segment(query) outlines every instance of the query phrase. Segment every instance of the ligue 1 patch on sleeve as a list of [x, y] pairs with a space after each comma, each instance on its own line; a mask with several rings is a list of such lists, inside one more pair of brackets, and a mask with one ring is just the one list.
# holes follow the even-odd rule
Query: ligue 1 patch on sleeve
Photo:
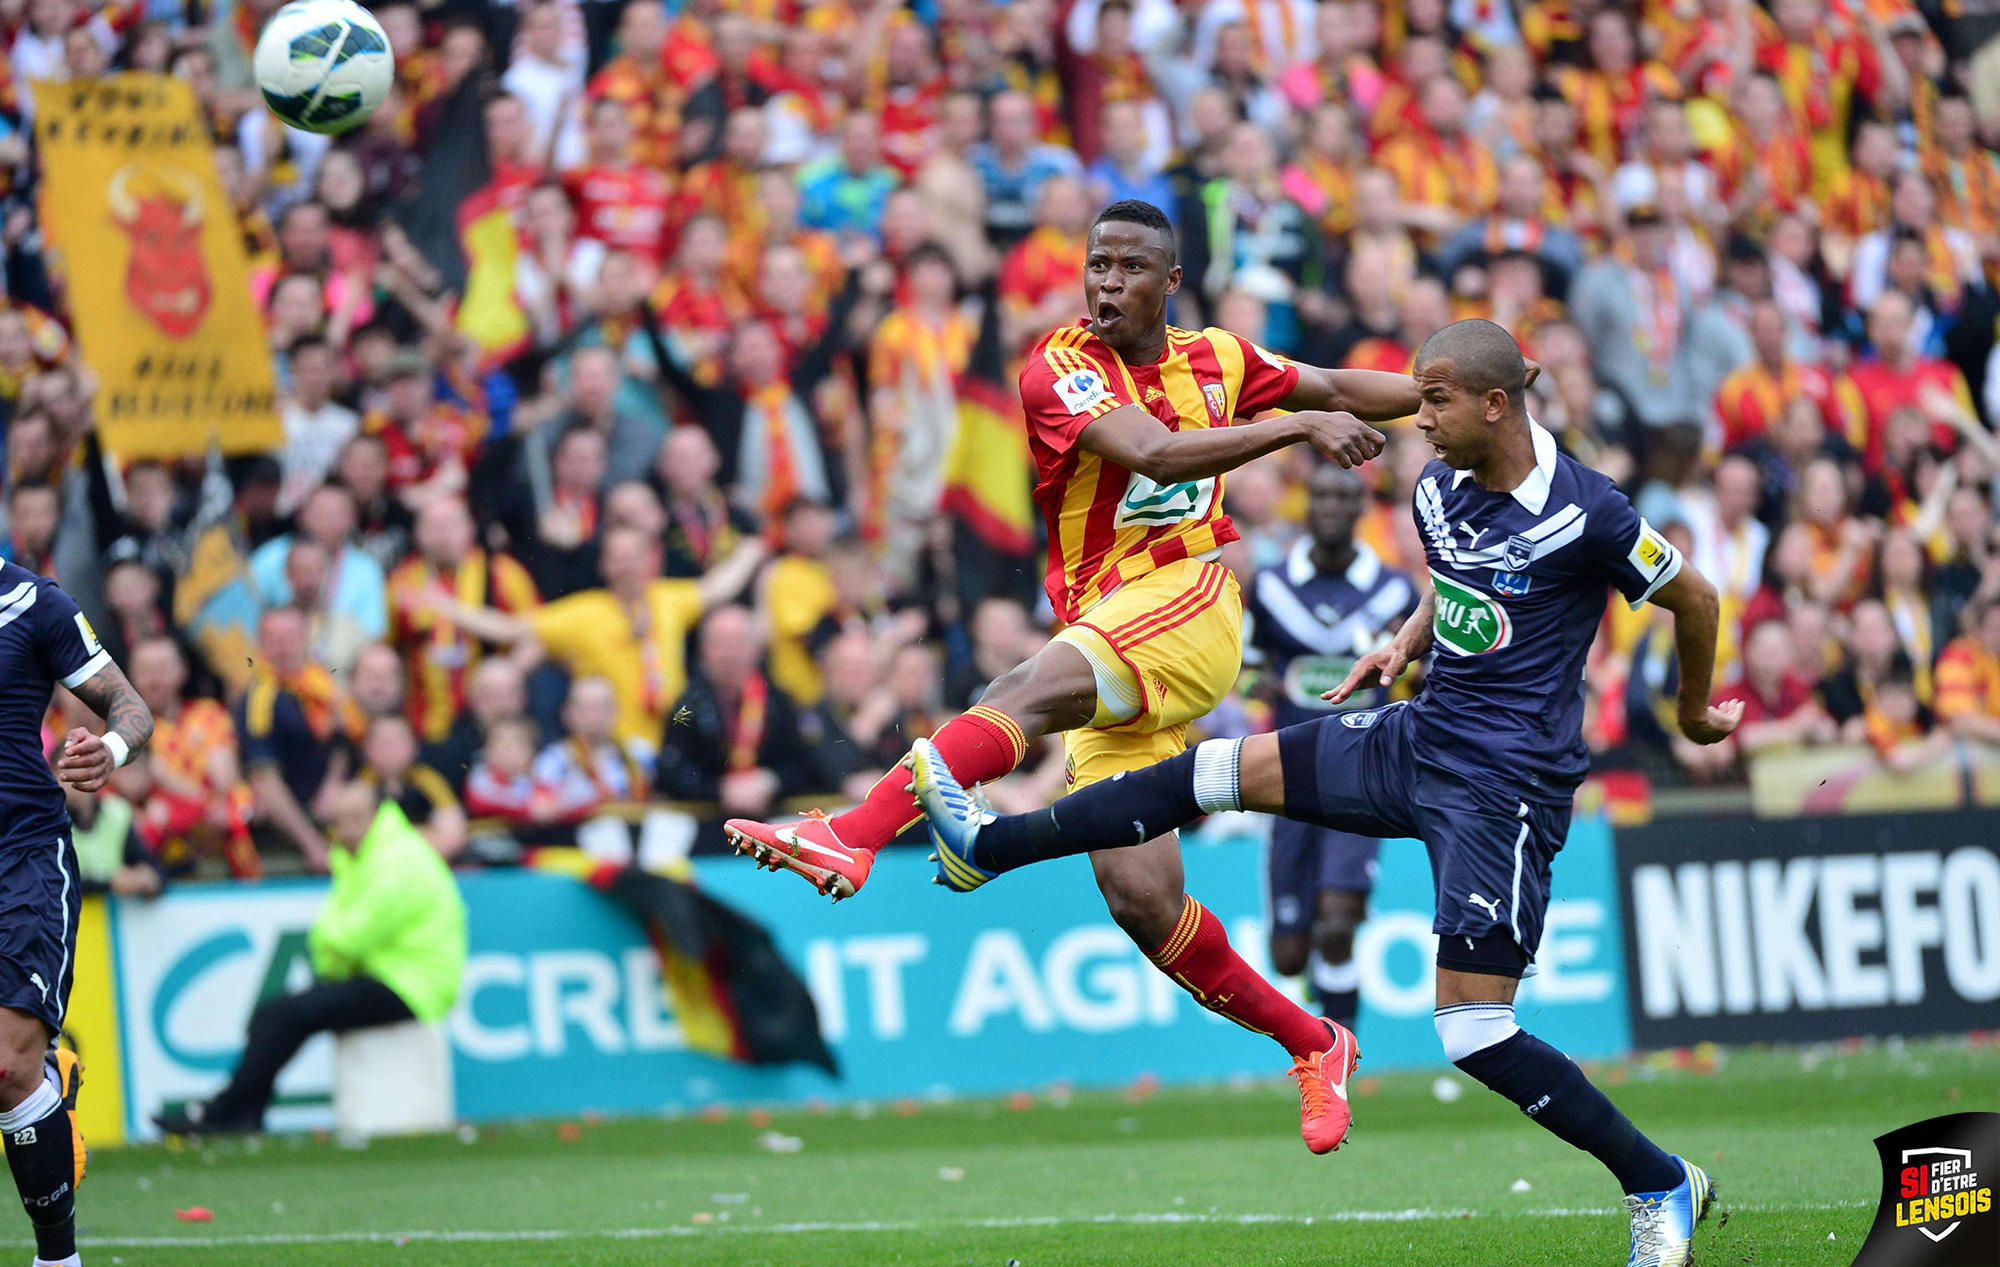
[[1994, 1186], [2000, 1178], [2000, 1112], [1968, 1112], [1932, 1118], [1875, 1138], [1884, 1173], [1883, 1190], [1876, 1218], [1853, 1267], [1965, 1267], [2000, 1263], [2000, 1213], [1994, 1206]]
[[1291, 368], [1292, 362], [1267, 350], [1254, 342], [1249, 345], [1262, 360], [1274, 368], [1281, 371]]
[[1675, 548], [1656, 532], [1642, 518], [1640, 532], [1628, 558], [1633, 567], [1649, 581], [1657, 580], [1663, 571], [1676, 557]]
[[1054, 383], [1057, 393], [1071, 414], [1079, 414], [1111, 398], [1112, 394], [1108, 384], [1101, 374], [1090, 370], [1077, 370], [1061, 377]]

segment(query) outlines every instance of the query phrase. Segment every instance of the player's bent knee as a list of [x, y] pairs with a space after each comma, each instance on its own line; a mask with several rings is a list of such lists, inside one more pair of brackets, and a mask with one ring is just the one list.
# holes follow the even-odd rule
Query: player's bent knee
[[1268, 942], [1272, 971], [1281, 976], [1297, 976], [1303, 974], [1307, 967], [1312, 943], [1303, 935], [1292, 934], [1272, 937]]
[[1115, 923], [1144, 950], [1150, 951], [1171, 936], [1185, 907], [1185, 898], [1178, 885], [1168, 886], [1114, 873], [1099, 875], [1099, 886], [1108, 911]]
[[1280, 747], [1276, 731], [1249, 736], [1243, 740], [1238, 756], [1239, 771], [1238, 778], [1239, 794], [1242, 808], [1256, 812], [1282, 814], [1285, 808], [1285, 788]]
[[1448, 1059], [1455, 1064], [1505, 1041], [1519, 1031], [1512, 1004], [1499, 1002], [1470, 1002], [1439, 1007], [1434, 1014], [1435, 1028]]
[[1355, 928], [1351, 926], [1334, 928], [1322, 927], [1317, 931], [1315, 943], [1322, 959], [1329, 964], [1345, 964], [1353, 958]]

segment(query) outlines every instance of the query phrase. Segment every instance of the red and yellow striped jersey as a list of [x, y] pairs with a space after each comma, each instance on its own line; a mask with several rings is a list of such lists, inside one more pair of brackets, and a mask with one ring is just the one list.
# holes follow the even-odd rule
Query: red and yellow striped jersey
[[1815, 402], [1829, 430], [1845, 435], [1849, 429], [1830, 377], [1818, 367], [1788, 361], [1777, 375], [1756, 360], [1724, 377], [1714, 401], [1714, 409], [1723, 426], [1723, 448], [1728, 451], [1751, 443], [1779, 424], [1791, 402], [1802, 396]]
[[1221, 476], [1164, 486], [1082, 449], [1077, 440], [1092, 421], [1121, 406], [1136, 405], [1174, 430], [1227, 426], [1233, 418], [1250, 418], [1282, 402], [1298, 384], [1298, 367], [1234, 334], [1212, 327], [1196, 333], [1169, 327], [1166, 354], [1150, 365], [1127, 365], [1082, 322], [1050, 333], [1030, 354], [1019, 381], [1037, 473], [1035, 496], [1047, 523], [1050, 543], [1046, 588], [1057, 616], [1072, 622], [1118, 586], [1166, 564], [1210, 552], [1239, 536], [1224, 510]]

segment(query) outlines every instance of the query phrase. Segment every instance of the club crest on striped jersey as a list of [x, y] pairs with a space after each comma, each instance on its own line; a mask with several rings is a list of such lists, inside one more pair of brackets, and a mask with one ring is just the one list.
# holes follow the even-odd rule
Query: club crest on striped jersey
[[1203, 396], [1210, 414], [1212, 424], [1218, 426], [1224, 425], [1226, 418], [1227, 395], [1226, 388], [1223, 383], [1203, 383], [1202, 388]]
[[1435, 592], [1434, 637], [1439, 645], [1458, 655], [1467, 656], [1484, 654], [1512, 645], [1513, 626], [1506, 607], [1495, 597], [1431, 569]]

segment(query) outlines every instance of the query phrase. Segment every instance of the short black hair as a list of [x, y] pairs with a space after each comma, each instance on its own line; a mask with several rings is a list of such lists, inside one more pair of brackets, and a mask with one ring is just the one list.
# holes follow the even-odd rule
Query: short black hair
[[1091, 228], [1110, 222], [1133, 223], [1155, 231], [1165, 239], [1170, 264], [1177, 262], [1177, 245], [1173, 225], [1164, 212], [1153, 204], [1139, 199], [1124, 199], [1112, 203], [1099, 212]]
[[1418, 351], [1414, 364], [1421, 366], [1437, 359], [1450, 359], [1457, 382], [1480, 396], [1494, 389], [1504, 390], [1512, 402], [1520, 402], [1526, 393], [1526, 364], [1517, 341], [1505, 328], [1489, 320], [1475, 318], [1450, 323], [1432, 334]]

